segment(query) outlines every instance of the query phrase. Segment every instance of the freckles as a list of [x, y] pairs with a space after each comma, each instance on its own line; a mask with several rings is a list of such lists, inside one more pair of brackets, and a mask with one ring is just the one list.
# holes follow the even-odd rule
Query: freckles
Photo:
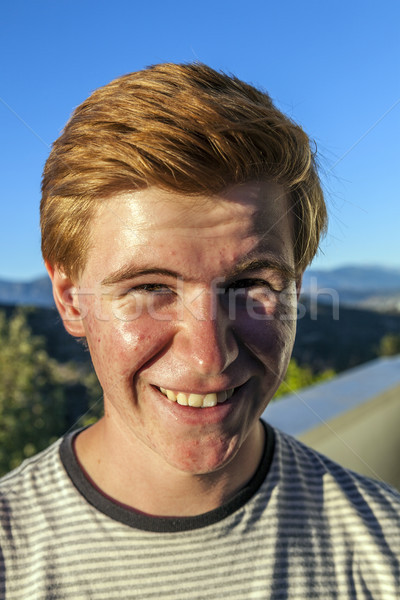
[[123, 325], [115, 329], [114, 334], [116, 338], [118, 338], [120, 344], [121, 344], [128, 348], [135, 348], [144, 345], [151, 340], [151, 331], [149, 327], [145, 327], [144, 324], [138, 321], [136, 324], [134, 323], [123, 324]]

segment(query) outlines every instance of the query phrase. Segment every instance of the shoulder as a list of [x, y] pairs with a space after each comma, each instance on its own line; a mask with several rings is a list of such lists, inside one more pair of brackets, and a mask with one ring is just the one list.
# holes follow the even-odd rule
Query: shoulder
[[0, 479], [0, 530], [7, 536], [11, 527], [24, 527], [35, 523], [39, 526], [46, 518], [46, 512], [56, 503], [62, 501], [62, 491], [68, 487], [68, 477], [62, 465], [59, 454], [60, 439], [40, 453], [24, 461], [19, 467]]
[[2, 496], [7, 495], [16, 495], [18, 489], [19, 495], [25, 489], [38, 487], [42, 484], [46, 483], [49, 478], [55, 471], [59, 465], [59, 460], [58, 455], [61, 438], [43, 451], [30, 458], [25, 460], [21, 465], [0, 479], [0, 493]]
[[400, 534], [400, 493], [385, 482], [372, 479], [347, 469], [292, 437], [275, 429], [276, 442], [275, 455], [270, 475], [278, 480], [281, 493], [286, 496], [296, 494], [298, 503], [303, 503], [318, 512], [322, 511], [328, 516], [337, 520], [341, 515], [345, 518], [351, 515], [360, 519], [365, 523], [379, 523], [379, 527], [386, 522], [390, 527], [394, 526]]
[[399, 510], [400, 508], [400, 492], [381, 480], [376, 480], [357, 473], [348, 469], [289, 435], [275, 429], [276, 446], [275, 450], [280, 467], [279, 474], [282, 478], [289, 479], [293, 482], [307, 481], [307, 485], [312, 485], [328, 487], [334, 490], [341, 490], [346, 495], [352, 496], [356, 489], [360, 490], [373, 497], [390, 499]]

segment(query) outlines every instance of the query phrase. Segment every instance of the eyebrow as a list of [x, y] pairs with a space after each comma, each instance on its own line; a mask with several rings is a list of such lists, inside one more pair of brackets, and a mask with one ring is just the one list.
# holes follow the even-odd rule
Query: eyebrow
[[[270, 258], [255, 259], [246, 259], [235, 266], [232, 271], [228, 274], [227, 279], [232, 280], [245, 273], [260, 271], [264, 269], [274, 270], [279, 272], [290, 279], [296, 279], [296, 275], [295, 271], [291, 266], [284, 262], [275, 260]], [[166, 276], [175, 279], [182, 279], [182, 275], [175, 271], [158, 267], [137, 269], [134, 265], [125, 265], [101, 281], [101, 285], [108, 286], [125, 281], [134, 279], [134, 278], [147, 275], [153, 275]], [[192, 281], [189, 277], [188, 281]]]
[[181, 275], [175, 271], [161, 268], [148, 268], [138, 269], [131, 265], [127, 265], [116, 271], [101, 281], [101, 285], [105, 285], [106, 286], [125, 281], [130, 280], [143, 275], [156, 275], [167, 276], [176, 279], [181, 278]]
[[266, 258], [258, 259], [248, 259], [236, 265], [230, 274], [228, 279], [232, 279], [246, 272], [260, 271], [265, 269], [278, 271], [286, 277], [292, 279], [296, 279], [296, 272], [290, 265], [285, 262], [276, 260], [272, 258]]

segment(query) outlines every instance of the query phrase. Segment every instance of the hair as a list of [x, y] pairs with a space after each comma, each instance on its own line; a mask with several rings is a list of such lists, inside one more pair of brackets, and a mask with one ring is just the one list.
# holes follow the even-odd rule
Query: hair
[[98, 89], [76, 109], [59, 138], [55, 142], [44, 168], [41, 207], [42, 252], [46, 261], [61, 268], [72, 278], [77, 278], [84, 268], [90, 244], [91, 222], [100, 203], [115, 194], [156, 186], [178, 194], [193, 195], [216, 195], [232, 185], [255, 181], [273, 181], [285, 186], [290, 198], [290, 209], [294, 216], [294, 252], [297, 273], [301, 273], [314, 257], [327, 222], [326, 208], [317, 170], [315, 153], [305, 132], [274, 106], [268, 94], [234, 77], [214, 70], [203, 64], [167, 64], [153, 66], [121, 77]]

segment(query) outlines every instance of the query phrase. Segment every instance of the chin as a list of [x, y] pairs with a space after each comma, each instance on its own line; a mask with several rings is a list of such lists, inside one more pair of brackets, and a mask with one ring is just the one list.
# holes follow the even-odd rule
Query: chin
[[183, 442], [176, 442], [172, 451], [167, 453], [162, 456], [165, 462], [175, 469], [184, 473], [195, 475], [204, 475], [216, 472], [228, 465], [234, 458], [237, 454], [240, 448], [238, 436], [231, 438], [224, 439], [220, 437], [212, 438], [211, 435], [208, 439], [194, 440]]

